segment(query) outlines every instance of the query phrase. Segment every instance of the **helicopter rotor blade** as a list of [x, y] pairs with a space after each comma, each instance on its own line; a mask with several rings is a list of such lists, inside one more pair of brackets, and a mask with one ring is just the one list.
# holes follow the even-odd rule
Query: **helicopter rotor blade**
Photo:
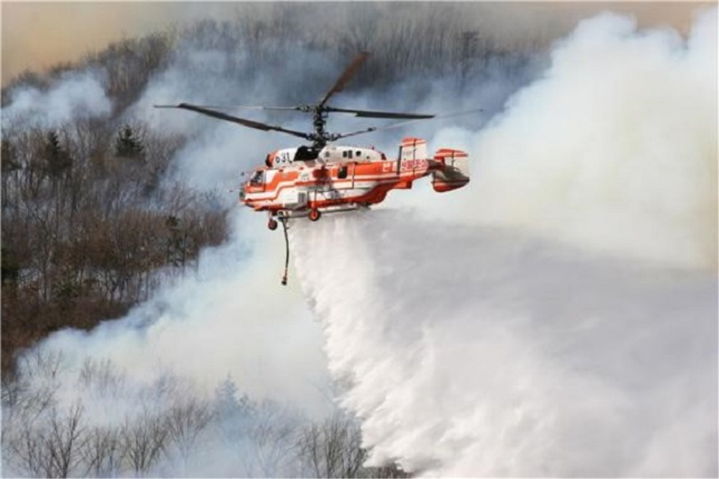
[[294, 130], [287, 129], [279, 126], [275, 126], [251, 120], [241, 118], [211, 109], [186, 103], [181, 103], [177, 105], [155, 105], [156, 108], [175, 108], [188, 110], [218, 119], [235, 123], [247, 127], [265, 131], [276, 131], [285, 133], [305, 139], [311, 139], [310, 135], [306, 133]]
[[[253, 105], [194, 105], [192, 106], [208, 109], [230, 111], [238, 109], [262, 110], [273, 111], [302, 111], [302, 107], [298, 106], [275, 106]], [[153, 105], [158, 108], [177, 108], [177, 105]]]
[[[417, 119], [413, 119], [397, 122], [391, 124], [378, 127], [371, 127], [361, 130], [344, 134], [337, 134], [332, 136], [332, 141], [343, 138], [353, 136], [396, 128], [420, 121], [426, 120], [426, 118], [419, 118]], [[443, 119], [475, 113], [485, 111], [481, 108], [466, 110], [458, 112], [454, 112], [440, 115], [436, 115], [430, 118], [435, 120], [439, 119]]]
[[370, 54], [367, 52], [362, 52], [356, 56], [341, 75], [332, 87], [325, 95], [323, 99], [319, 102], [318, 106], [322, 108], [332, 95], [343, 90], [346, 85]]
[[362, 110], [338, 108], [326, 106], [326, 111], [332, 112], [351, 113], [358, 117], [374, 118], [415, 119], [429, 119], [436, 116], [433, 114], [418, 114], [412, 113], [392, 112], [378, 111]]

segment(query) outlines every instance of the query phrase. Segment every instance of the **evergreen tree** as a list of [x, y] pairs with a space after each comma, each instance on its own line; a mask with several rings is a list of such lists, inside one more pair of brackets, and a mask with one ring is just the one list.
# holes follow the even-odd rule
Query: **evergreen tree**
[[10, 284], [15, 284], [19, 278], [20, 266], [18, 259], [9, 248], [3, 247], [1, 249], [1, 274], [3, 286]]
[[226, 379], [217, 386], [215, 390], [214, 411], [218, 420], [220, 425], [220, 429], [227, 440], [232, 441], [236, 441], [248, 433], [255, 419], [256, 409], [256, 404], [245, 394], [238, 398], [238, 388], [232, 379], [229, 374]]
[[118, 134], [115, 143], [115, 155], [119, 157], [128, 158], [135, 158], [140, 159], [143, 157], [144, 147], [141, 140], [129, 125], [125, 125]]
[[226, 415], [234, 414], [240, 406], [237, 397], [237, 387], [229, 374], [228, 374], [227, 378], [216, 387], [215, 394], [216, 410], [221, 416]]
[[61, 176], [72, 167], [72, 159], [66, 150], [62, 148], [58, 135], [55, 131], [50, 131], [47, 136], [44, 148], [44, 158], [46, 171], [51, 177], [56, 178]]
[[1, 148], [0, 159], [2, 167], [2, 173], [8, 173], [16, 170], [21, 168], [16, 159], [16, 150], [14, 146], [8, 141], [3, 139], [1, 142]]

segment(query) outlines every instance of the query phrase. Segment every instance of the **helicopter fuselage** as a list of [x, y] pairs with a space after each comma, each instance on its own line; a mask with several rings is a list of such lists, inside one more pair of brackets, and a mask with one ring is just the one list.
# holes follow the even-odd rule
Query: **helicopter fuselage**
[[390, 159], [383, 153], [372, 148], [328, 145], [314, 154], [317, 158], [298, 160], [298, 148], [279, 150], [268, 155], [265, 167], [256, 169], [249, 181], [245, 182], [240, 193], [240, 200], [247, 206], [257, 211], [267, 211], [270, 215], [285, 218], [308, 215], [311, 220], [319, 219], [320, 213], [351, 210], [382, 202], [390, 190], [397, 189], [410, 189], [414, 180], [433, 174], [435, 190], [440, 192], [458, 188], [468, 183], [469, 177], [460, 173], [460, 169], [452, 166], [454, 162], [466, 161], [467, 155], [463, 151], [444, 149], [440, 150], [431, 158], [426, 158], [426, 141], [416, 138], [406, 138], [402, 141], [398, 158]]

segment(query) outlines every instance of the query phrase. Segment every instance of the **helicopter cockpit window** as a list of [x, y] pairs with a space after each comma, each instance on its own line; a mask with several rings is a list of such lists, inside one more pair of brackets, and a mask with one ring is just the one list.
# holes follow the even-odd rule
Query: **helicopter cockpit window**
[[254, 185], [258, 185], [263, 183], [263, 171], [259, 170], [261, 171], [256, 171], [250, 180], [250, 184]]
[[307, 146], [300, 146], [297, 150], [295, 155], [293, 161], [307, 161], [316, 160], [319, 155], [319, 151], [315, 148]]

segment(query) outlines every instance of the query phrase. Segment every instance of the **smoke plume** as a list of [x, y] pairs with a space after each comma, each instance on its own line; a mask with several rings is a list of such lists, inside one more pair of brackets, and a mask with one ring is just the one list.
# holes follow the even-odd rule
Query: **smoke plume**
[[687, 42], [670, 30], [638, 31], [628, 18], [607, 14], [582, 22], [572, 35], [556, 44], [549, 66], [540, 78], [513, 96], [500, 114], [482, 132], [463, 128], [443, 129], [432, 139], [433, 147], [463, 146], [473, 155], [473, 182], [464, 190], [440, 199], [424, 194], [422, 208], [352, 214], [314, 224], [299, 223], [292, 234], [302, 285], [324, 327], [330, 371], [352, 384], [341, 403], [362, 418], [364, 445], [373, 448], [372, 463], [396, 460], [406, 469], [434, 475], [545, 476], [716, 476], [716, 336], [716, 94], [716, 10], [700, 16]]
[[230, 373], [240, 391], [258, 399], [266, 398], [290, 402], [309, 411], [322, 412], [329, 393], [319, 332], [310, 316], [300, 308], [301, 298], [296, 291], [287, 291], [281, 302], [276, 300], [276, 290], [257, 286], [277, 282], [277, 268], [268, 267], [265, 261], [283, 248], [278, 237], [262, 242], [250, 239], [237, 232], [237, 224], [244, 228], [253, 223], [257, 229], [264, 227], [263, 219], [250, 218], [244, 213], [231, 216], [235, 231], [226, 245], [203, 251], [196, 271], [188, 272], [180, 281], [167, 285], [148, 302], [140, 305], [122, 320], [107, 321], [88, 333], [72, 330], [59, 331], [40, 344], [40, 349], [65, 353], [69, 371], [76, 371], [88, 359], [108, 360], [134, 380], [150, 384], [167, 373], [189, 379], [209, 393]]
[[105, 116], [111, 112], [112, 104], [105, 91], [104, 86], [105, 79], [104, 72], [92, 70], [66, 72], [44, 91], [34, 87], [16, 87], [11, 92], [8, 106], [2, 109], [2, 123], [3, 129], [21, 126], [26, 126], [52, 128], [75, 119]]

